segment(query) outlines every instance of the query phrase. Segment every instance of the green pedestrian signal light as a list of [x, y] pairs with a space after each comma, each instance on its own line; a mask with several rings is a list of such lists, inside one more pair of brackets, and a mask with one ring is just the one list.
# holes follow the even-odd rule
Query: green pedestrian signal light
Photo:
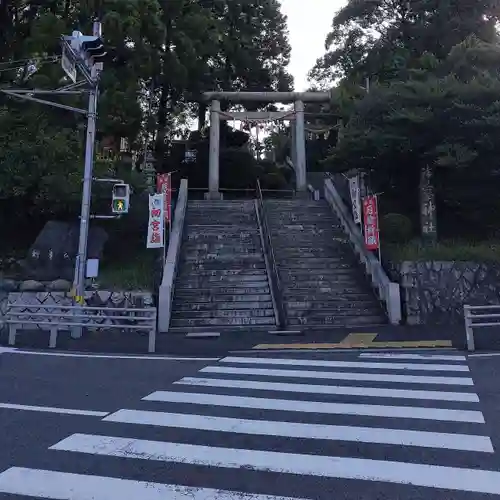
[[129, 209], [130, 188], [128, 184], [116, 184], [113, 186], [112, 199], [112, 213], [117, 214], [124, 214], [128, 213]]

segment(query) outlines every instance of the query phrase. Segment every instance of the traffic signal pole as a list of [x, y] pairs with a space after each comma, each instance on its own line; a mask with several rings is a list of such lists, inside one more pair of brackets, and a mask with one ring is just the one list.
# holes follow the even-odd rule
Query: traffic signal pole
[[85, 291], [86, 265], [87, 260], [88, 238], [90, 218], [94, 157], [96, 122], [96, 115], [98, 95], [98, 87], [96, 83], [89, 91], [89, 96], [87, 120], [87, 128], [85, 154], [85, 160], [83, 182], [79, 238], [78, 253], [76, 259], [74, 282], [75, 295], [83, 298]]
[[[87, 261], [89, 228], [91, 216], [90, 212], [91, 206], [93, 172], [96, 129], [96, 118], [98, 95], [98, 86], [99, 76], [95, 63], [91, 69], [91, 82], [89, 90], [89, 94], [87, 118], [87, 126], [83, 183], [78, 251], [75, 262], [75, 269], [73, 287], [77, 300], [82, 303], [85, 292], [86, 266]], [[93, 25], [93, 36], [101, 37], [102, 33], [101, 23], [97, 21]], [[82, 336], [81, 329], [75, 329], [75, 336]]]

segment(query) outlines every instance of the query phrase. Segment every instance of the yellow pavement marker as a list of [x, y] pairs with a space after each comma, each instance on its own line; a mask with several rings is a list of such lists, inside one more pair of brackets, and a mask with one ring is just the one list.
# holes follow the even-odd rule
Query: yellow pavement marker
[[278, 349], [295, 349], [299, 350], [330, 349], [374, 348], [448, 348], [453, 346], [451, 340], [428, 340], [396, 341], [376, 342], [377, 333], [351, 333], [338, 343], [300, 343], [278, 344], [259, 344], [253, 347], [253, 349], [269, 350]]

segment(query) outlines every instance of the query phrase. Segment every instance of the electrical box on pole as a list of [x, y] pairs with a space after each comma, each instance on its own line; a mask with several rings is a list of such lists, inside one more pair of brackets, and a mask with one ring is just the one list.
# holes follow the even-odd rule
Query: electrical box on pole
[[116, 184], [113, 186], [112, 197], [112, 213], [117, 214], [124, 214], [128, 213], [129, 209], [130, 201], [130, 186], [127, 184]]

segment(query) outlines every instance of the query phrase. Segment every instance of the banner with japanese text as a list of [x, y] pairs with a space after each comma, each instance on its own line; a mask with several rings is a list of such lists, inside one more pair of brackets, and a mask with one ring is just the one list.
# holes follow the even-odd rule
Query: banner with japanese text
[[351, 201], [352, 208], [352, 212], [354, 223], [361, 224], [361, 206], [360, 195], [359, 176], [358, 175], [349, 178], [349, 185]]
[[165, 222], [164, 205], [164, 195], [162, 194], [149, 195], [149, 217], [147, 237], [147, 248], [164, 248], [164, 226]]
[[379, 224], [378, 217], [377, 196], [368, 196], [363, 199], [364, 236], [365, 245], [368, 250], [377, 250], [379, 247]]
[[163, 193], [164, 197], [164, 209], [165, 221], [170, 222], [171, 220], [171, 173], [165, 174], [158, 174], [157, 179], [157, 193]]

